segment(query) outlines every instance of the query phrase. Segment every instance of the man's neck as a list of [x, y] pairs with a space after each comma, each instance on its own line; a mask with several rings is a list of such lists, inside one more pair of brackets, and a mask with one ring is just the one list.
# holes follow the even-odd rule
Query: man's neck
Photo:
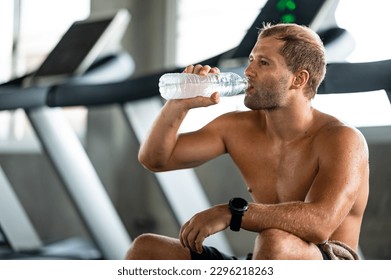
[[272, 110], [264, 110], [265, 115], [266, 119], [266, 126], [267, 132], [271, 137], [275, 137], [279, 139], [284, 142], [290, 142], [295, 140], [303, 136], [308, 131], [311, 126], [313, 122], [314, 115], [314, 111], [310, 99], [307, 102], [295, 105], [296, 104], [292, 104], [288, 107], [283, 107]]

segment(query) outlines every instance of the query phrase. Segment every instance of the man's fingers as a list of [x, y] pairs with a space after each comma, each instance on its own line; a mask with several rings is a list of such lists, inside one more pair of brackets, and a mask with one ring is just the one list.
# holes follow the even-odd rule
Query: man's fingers
[[187, 236], [187, 240], [188, 248], [193, 251], [197, 252], [197, 248], [196, 243], [197, 237], [199, 233], [199, 231], [198, 230], [193, 228], [189, 233]]
[[200, 70], [199, 74], [202, 75], [208, 75], [206, 74], [210, 73], [211, 67], [208, 65], [204, 65]]
[[182, 246], [191, 250], [192, 251], [196, 252], [201, 253], [203, 249], [202, 246], [205, 239], [205, 237], [201, 234], [200, 233], [199, 229], [194, 228], [189, 226], [190, 222], [187, 222], [181, 227], [179, 235], [179, 239]]
[[195, 67], [194, 65], [193, 73], [196, 74], [200, 74], [201, 70], [203, 70], [203, 66], [199, 64], [198, 63]]
[[197, 251], [197, 247], [195, 243], [195, 241], [198, 235], [198, 230], [197, 230], [193, 228], [186, 227], [181, 233], [180, 236], [180, 242], [184, 248], [187, 248], [193, 251]]
[[216, 74], [220, 73], [220, 72], [219, 68], [215, 67], [212, 67], [208, 65], [204, 65], [199, 64], [195, 65], [188, 65], [183, 71], [183, 73], [190, 73], [202, 75], [206, 75], [209, 73]]
[[197, 253], [201, 254], [203, 250], [203, 243], [205, 239], [205, 238], [200, 235], [202, 234], [198, 234], [198, 236], [194, 243], [195, 248]]
[[214, 67], [210, 69], [210, 73], [217, 74], [221, 73], [220, 72], [220, 69], [216, 67]]
[[188, 223], [190, 222], [188, 222], [182, 226], [179, 238], [181, 243], [184, 248], [189, 248], [189, 246], [187, 240], [188, 239], [187, 237], [190, 229], [188, 227]]
[[212, 102], [212, 105], [217, 104], [220, 102], [220, 94], [218, 92], [214, 92], [210, 97], [210, 101]]
[[183, 73], [192, 73], [194, 68], [194, 66], [193, 65], [189, 65], [184, 69]]

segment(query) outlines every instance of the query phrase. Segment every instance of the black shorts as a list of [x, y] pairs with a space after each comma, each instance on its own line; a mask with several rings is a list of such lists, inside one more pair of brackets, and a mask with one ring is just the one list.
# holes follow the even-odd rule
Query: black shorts
[[[234, 256], [230, 256], [219, 251], [216, 248], [207, 246], [203, 246], [203, 250], [201, 254], [191, 251], [191, 259], [194, 260], [237, 260], [239, 259]], [[326, 253], [318, 246], [319, 249], [322, 254], [324, 260], [330, 260], [330, 259]], [[250, 260], [252, 259], [252, 255], [251, 253], [247, 255], [246, 260]]]

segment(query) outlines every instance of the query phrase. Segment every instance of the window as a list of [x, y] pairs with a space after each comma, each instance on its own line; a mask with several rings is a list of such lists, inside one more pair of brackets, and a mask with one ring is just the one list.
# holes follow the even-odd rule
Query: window
[[0, 48], [0, 83], [8, 80], [11, 76], [12, 51], [13, 33], [13, 6], [12, 1], [2, 1], [0, 4], [0, 27], [1, 25], [0, 32], [1, 41]]
[[185, 65], [208, 58], [221, 53], [237, 46], [259, 13], [266, 0], [248, 0], [244, 1], [236, 0], [200, 0], [196, 1], [188, 0], [178, 0], [177, 31], [177, 42], [176, 63], [179, 65]]
[[28, 1], [22, 1], [20, 20], [20, 39], [17, 47], [18, 57], [18, 63], [20, 74], [34, 70], [51, 50], [74, 21], [86, 18], [90, 12], [90, 4], [89, 0], [62, 0], [58, 1], [44, 0], [32, 0]]
[[[0, 23], [2, 27], [0, 30], [0, 35], [2, 39], [2, 44], [0, 44], [0, 58], [2, 62], [0, 65], [0, 82], [4, 82], [13, 78], [18, 77], [35, 70], [59, 40], [68, 28], [74, 21], [86, 18], [90, 12], [90, 0], [31, 0], [27, 1], [1, 1], [0, 6]], [[8, 152], [12, 151], [35, 150], [38, 144], [22, 110], [17, 110], [13, 112], [0, 112], [0, 148]], [[83, 133], [84, 128], [83, 121], [86, 115], [86, 111], [78, 108], [77, 110], [71, 109], [67, 110], [69, 119], [79, 134]], [[15, 46], [12, 45], [15, 38]], [[20, 8], [16, 3], [20, 3]]]

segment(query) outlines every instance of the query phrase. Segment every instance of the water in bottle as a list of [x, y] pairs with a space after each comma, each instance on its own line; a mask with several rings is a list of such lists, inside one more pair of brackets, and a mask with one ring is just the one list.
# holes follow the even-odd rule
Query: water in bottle
[[190, 98], [198, 96], [210, 97], [215, 92], [219, 92], [220, 96], [232, 96], [243, 92], [247, 87], [247, 80], [236, 74], [232, 73], [209, 74], [205, 76], [201, 76], [196, 74], [182, 73], [169, 73], [162, 75], [159, 81], [159, 89], [161, 96], [167, 100], [170, 99], [179, 99]]

